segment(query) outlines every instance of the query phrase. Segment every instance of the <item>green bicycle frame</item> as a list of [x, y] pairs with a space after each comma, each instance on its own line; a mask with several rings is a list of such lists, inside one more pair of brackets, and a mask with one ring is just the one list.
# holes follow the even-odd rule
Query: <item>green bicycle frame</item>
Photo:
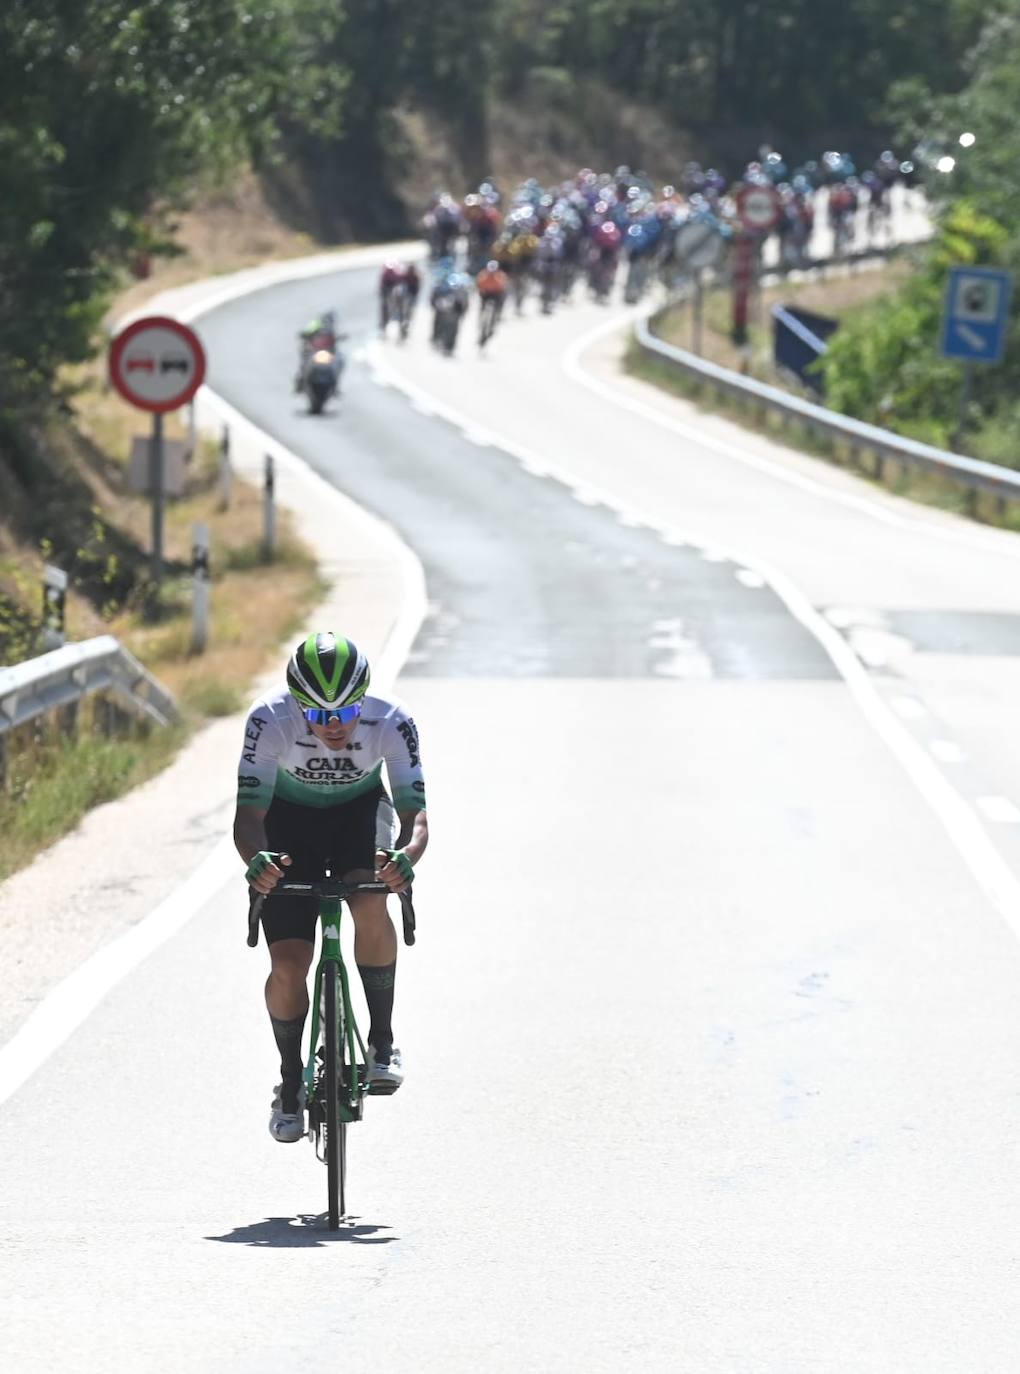
[[351, 1068], [351, 1084], [345, 1084], [345, 1096], [339, 1103], [341, 1119], [348, 1122], [359, 1119], [364, 1087], [358, 1068], [357, 1046], [363, 1064], [367, 1058], [366, 1049], [355, 1020], [350, 997], [348, 976], [340, 946], [340, 925], [343, 902], [340, 898], [322, 897], [319, 906], [319, 917], [322, 930], [322, 945], [315, 973], [311, 1012], [309, 1052], [303, 1075], [307, 1101], [311, 1101], [314, 1093], [321, 1014], [322, 985], [325, 966], [331, 962], [336, 964], [339, 972], [346, 1056]]

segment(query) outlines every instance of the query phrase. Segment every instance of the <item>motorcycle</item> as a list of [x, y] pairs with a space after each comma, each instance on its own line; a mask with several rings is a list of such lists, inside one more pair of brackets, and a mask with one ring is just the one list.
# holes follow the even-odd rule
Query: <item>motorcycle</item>
[[305, 363], [301, 381], [301, 388], [308, 401], [310, 414], [317, 415], [321, 414], [327, 402], [339, 393], [340, 380], [344, 365], [344, 359], [338, 348], [320, 347], [311, 352]]

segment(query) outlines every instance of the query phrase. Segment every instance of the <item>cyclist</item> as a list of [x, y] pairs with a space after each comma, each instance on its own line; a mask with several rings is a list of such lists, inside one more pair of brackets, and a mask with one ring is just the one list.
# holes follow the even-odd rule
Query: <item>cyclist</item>
[[400, 262], [391, 260], [384, 264], [380, 274], [379, 285], [380, 331], [385, 333], [390, 320], [396, 317], [396, 297], [398, 290], [405, 293], [404, 310], [406, 315], [400, 323], [405, 326], [416, 304], [420, 290], [421, 282], [416, 264], [411, 261]]
[[494, 331], [501, 317], [506, 299], [509, 284], [507, 275], [496, 259], [491, 259], [476, 276], [476, 285], [480, 300], [480, 327], [479, 344], [482, 348]]
[[[406, 889], [429, 840], [417, 728], [401, 704], [390, 698], [368, 694], [370, 671], [366, 658], [350, 640], [322, 631], [300, 642], [288, 663], [285, 687], [255, 702], [248, 716], [239, 769], [234, 841], [243, 862], [252, 894], [269, 894], [285, 874], [299, 881], [320, 879], [327, 864], [343, 880], [371, 880], [376, 874], [394, 893]], [[281, 1082], [275, 1090], [269, 1129], [276, 1141], [293, 1142], [305, 1135], [302, 1037], [308, 1005], [307, 976], [313, 953], [318, 908], [316, 899], [284, 894], [266, 905], [262, 918], [272, 966], [264, 994], [281, 1060]], [[397, 940], [383, 894], [363, 893], [349, 899], [355, 927], [355, 954], [370, 1015], [366, 1079], [369, 1091], [392, 1092], [404, 1081], [400, 1051], [393, 1045], [392, 1019]], [[383, 763], [392, 795], [392, 803], [382, 784]], [[394, 840], [394, 810], [400, 829]]]

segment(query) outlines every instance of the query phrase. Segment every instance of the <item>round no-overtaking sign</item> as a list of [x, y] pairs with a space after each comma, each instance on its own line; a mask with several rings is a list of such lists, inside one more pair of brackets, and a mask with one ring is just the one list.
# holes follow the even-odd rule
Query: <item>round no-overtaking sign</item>
[[157, 413], [172, 411], [187, 403], [199, 389], [205, 376], [206, 364], [204, 349], [196, 334], [188, 327], [168, 317], [154, 316], [139, 319], [123, 330], [112, 342], [109, 354], [109, 375], [113, 384], [124, 398], [138, 408]]
[[779, 219], [780, 207], [780, 200], [775, 188], [769, 185], [752, 185], [744, 187], [738, 194], [737, 199], [738, 214], [745, 228], [753, 231], [764, 232], [774, 228]]

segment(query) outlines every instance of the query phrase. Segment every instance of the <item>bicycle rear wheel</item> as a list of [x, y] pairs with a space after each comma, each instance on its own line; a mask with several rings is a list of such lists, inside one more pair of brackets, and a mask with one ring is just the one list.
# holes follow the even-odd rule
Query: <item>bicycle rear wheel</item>
[[328, 1188], [328, 1225], [330, 1230], [337, 1230], [345, 1209], [346, 1161], [346, 1142], [347, 1122], [341, 1119], [339, 1093], [344, 1054], [343, 1002], [340, 987], [340, 969], [332, 960], [323, 969], [326, 1098], [325, 1147]]

